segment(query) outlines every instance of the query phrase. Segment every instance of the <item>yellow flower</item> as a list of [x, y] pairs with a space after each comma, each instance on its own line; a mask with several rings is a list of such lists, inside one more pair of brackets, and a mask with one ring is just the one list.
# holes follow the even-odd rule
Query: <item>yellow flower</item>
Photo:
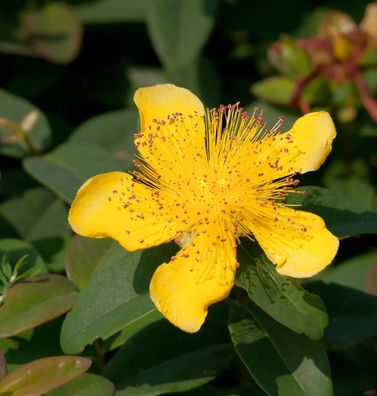
[[134, 136], [139, 155], [135, 163], [139, 170], [133, 173], [112, 172], [98, 175], [90, 179], [80, 188], [70, 210], [69, 221], [74, 231], [81, 235], [96, 238], [110, 237], [116, 240], [128, 251], [147, 248], [175, 239], [182, 247], [176, 256], [156, 269], [150, 284], [150, 295], [158, 310], [175, 325], [188, 332], [197, 332], [206, 318], [208, 306], [227, 297], [233, 286], [237, 265], [236, 248], [239, 237], [245, 235], [257, 241], [281, 274], [296, 277], [309, 277], [320, 271], [332, 261], [338, 249], [338, 239], [327, 230], [323, 220], [315, 214], [295, 210], [284, 205], [284, 199], [297, 183], [293, 175], [318, 169], [331, 150], [331, 145], [336, 133], [331, 117], [325, 112], [310, 113], [298, 119], [289, 132], [279, 135], [280, 120], [271, 131], [266, 130], [260, 116], [247, 114], [238, 104], [205, 111], [199, 99], [188, 90], [167, 84], [137, 90], [134, 98], [140, 113], [141, 132]]

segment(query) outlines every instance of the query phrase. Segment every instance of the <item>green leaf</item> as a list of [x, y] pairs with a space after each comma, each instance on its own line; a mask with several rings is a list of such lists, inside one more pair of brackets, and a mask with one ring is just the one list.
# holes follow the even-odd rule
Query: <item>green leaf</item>
[[67, 4], [58, 2], [52, 2], [39, 9], [31, 9], [24, 11], [21, 17], [21, 25], [23, 32], [31, 41], [35, 53], [47, 60], [55, 63], [62, 64], [68, 63], [75, 59], [79, 52], [81, 47], [83, 28], [80, 19], [72, 7]]
[[306, 186], [297, 189], [306, 193], [302, 194], [290, 194], [286, 203], [300, 205], [299, 209], [317, 214], [323, 218], [329, 230], [339, 238], [346, 238], [354, 235], [366, 233], [377, 234], [377, 212], [373, 211], [368, 211], [350, 199], [345, 195], [336, 193], [324, 188], [311, 186]]
[[70, 142], [88, 143], [92, 143], [102, 147], [109, 151], [112, 155], [112, 157], [122, 162], [127, 169], [132, 168], [134, 155], [136, 152], [134, 144], [134, 134], [138, 129], [138, 117], [137, 112], [132, 109], [107, 112], [94, 117], [86, 121], [76, 128], [70, 138]]
[[329, 325], [325, 331], [325, 339], [328, 344], [339, 344], [377, 335], [377, 297], [359, 291], [339, 284], [334, 283], [326, 284], [322, 282], [310, 282], [305, 285], [309, 290], [321, 296], [327, 308], [330, 320]]
[[377, 273], [377, 252], [370, 252], [347, 260], [343, 262], [339, 263], [335, 266], [329, 267], [316, 276], [316, 280], [320, 280], [326, 283], [337, 283], [341, 285], [353, 288], [357, 290], [377, 295], [377, 283], [376, 279]]
[[0, 308], [0, 338], [9, 337], [30, 329], [55, 318], [65, 313], [70, 310], [77, 298], [77, 291], [74, 285], [62, 275], [49, 274], [47, 275], [40, 275], [24, 281], [17, 283], [7, 290], [4, 303]]
[[346, 196], [350, 200], [354, 202], [354, 206], [358, 206], [360, 211], [377, 210], [377, 195], [375, 187], [371, 181], [373, 176], [370, 170], [364, 160], [359, 159], [351, 162], [340, 160], [334, 161], [327, 169], [324, 178], [325, 187], [329, 188], [332, 192]]
[[162, 318], [162, 316], [158, 310], [153, 310], [138, 319], [133, 322], [129, 324], [118, 333], [104, 342], [107, 350], [112, 350], [116, 349], [121, 346], [132, 336], [138, 332], [138, 331]]
[[222, 99], [221, 84], [221, 76], [215, 63], [206, 58], [199, 57], [180, 67], [170, 68], [166, 70], [166, 74], [168, 81], [188, 89], [195, 93], [203, 102], [208, 107], [217, 107]]
[[87, 358], [75, 356], [56, 356], [42, 359], [31, 362], [20, 367], [15, 370], [0, 382], [0, 393], [12, 392], [12, 396], [35, 395], [41, 395], [62, 385], [72, 380], [87, 370], [91, 366], [91, 361]]
[[113, 246], [115, 242], [114, 242], [109, 239], [94, 239], [86, 238], [76, 235], [71, 240], [68, 246], [65, 263], [65, 267], [68, 278], [81, 290], [86, 286], [93, 272], [102, 258]]
[[270, 48], [268, 52], [270, 62], [280, 71], [292, 79], [296, 79], [301, 76], [308, 74], [311, 70], [311, 63], [309, 57], [304, 50], [300, 49], [292, 38], [285, 36], [279, 41], [273, 44]]
[[[21, 365], [37, 359], [52, 356], [63, 355], [62, 351], [60, 347], [59, 338], [62, 322], [62, 318], [57, 318], [47, 322], [31, 330], [29, 330], [19, 334], [11, 339], [0, 339], [0, 347], [5, 353], [10, 372]], [[14, 345], [6, 345], [9, 340], [13, 341]]]
[[328, 323], [328, 319], [324, 305], [319, 297], [308, 292], [290, 278], [279, 275], [274, 266], [268, 259], [259, 247], [254, 243], [245, 241], [239, 250], [238, 257], [240, 264], [240, 268], [237, 272], [236, 284], [246, 290], [250, 299], [274, 319], [278, 322], [289, 328], [299, 334], [304, 334], [313, 339], [322, 339], [324, 330]]
[[330, 376], [330, 371], [324, 346], [320, 341], [314, 341], [302, 335], [298, 335], [275, 321], [249, 300], [241, 307], [235, 308], [231, 316], [229, 328], [237, 352], [250, 373], [261, 388], [269, 395], [280, 395], [295, 396], [302, 395], [321, 396], [332, 395], [332, 386]]
[[25, 266], [23, 270], [25, 270], [33, 268], [38, 271], [38, 273], [42, 274], [47, 272], [46, 266], [42, 258], [33, 246], [32, 246], [27, 242], [22, 240], [14, 239], [0, 239], [0, 260], [3, 255], [5, 255], [10, 263], [14, 265], [24, 256], [26, 255]]
[[67, 210], [62, 201], [48, 191], [43, 188], [35, 188], [28, 190], [20, 196], [9, 199], [0, 205], [0, 218], [4, 219], [16, 232], [17, 236], [25, 239], [34, 245], [42, 255], [47, 264], [53, 268], [62, 269], [63, 259], [60, 255], [64, 249], [70, 233], [67, 222]]
[[291, 96], [295, 85], [295, 82], [289, 78], [284, 76], [273, 76], [259, 81], [253, 84], [251, 88], [251, 93], [256, 96], [260, 98], [276, 104], [287, 105], [290, 103]]
[[107, 379], [99, 375], [88, 373], [84, 373], [77, 378], [64, 385], [53, 391], [47, 393], [46, 396], [113, 396], [115, 392], [115, 388], [113, 383]]
[[23, 161], [23, 165], [26, 171], [34, 178], [57, 194], [61, 198], [68, 203], [71, 203], [80, 186], [89, 178], [97, 174], [110, 171], [122, 170], [122, 163], [114, 159], [109, 155], [108, 151], [97, 145], [85, 142], [68, 142], [63, 144], [53, 151], [42, 157], [30, 157]]
[[[24, 127], [24, 131], [30, 143], [35, 151], [41, 152], [47, 148], [50, 142], [50, 137], [51, 133], [49, 124], [44, 114], [32, 104], [24, 99], [0, 89], [0, 120], [1, 124], [0, 129], [0, 154], [18, 158], [23, 157], [31, 153], [31, 149], [21, 137], [15, 133], [14, 126]], [[26, 117], [28, 117], [29, 122], [24, 122]], [[34, 122], [29, 121], [34, 117]]]
[[184, 65], [194, 60], [200, 53], [208, 39], [214, 25], [217, 6], [217, 0], [182, 0], [178, 2], [174, 0], [146, 0], [145, 5], [146, 19], [149, 35], [155, 50], [162, 63], [169, 68], [173, 69]]
[[195, 334], [187, 334], [176, 328], [165, 320], [154, 323], [134, 335], [115, 355], [105, 369], [105, 373], [116, 385], [118, 390], [117, 395], [137, 395], [150, 396], [164, 393], [179, 392], [195, 388], [214, 379], [220, 372], [229, 366], [233, 353], [232, 347], [229, 343], [229, 337], [224, 320], [228, 316], [224, 316], [223, 308], [229, 309], [225, 303], [217, 313], [213, 309], [207, 318], [206, 322], [199, 332]]
[[82, 351], [86, 345], [91, 343], [98, 338], [106, 339], [128, 326], [132, 325], [138, 320], [154, 311], [154, 307], [148, 296], [149, 281], [156, 266], [170, 259], [176, 250], [173, 244], [147, 250], [130, 253], [116, 245], [102, 257], [94, 274], [81, 294], [77, 303], [73, 309], [67, 316], [62, 327], [61, 340], [62, 349], [67, 353], [76, 353]]
[[122, 23], [143, 22], [144, 18], [144, 6], [145, 0], [100, 0], [92, 3], [92, 1], [76, 5], [74, 8], [84, 24], [97, 24]]

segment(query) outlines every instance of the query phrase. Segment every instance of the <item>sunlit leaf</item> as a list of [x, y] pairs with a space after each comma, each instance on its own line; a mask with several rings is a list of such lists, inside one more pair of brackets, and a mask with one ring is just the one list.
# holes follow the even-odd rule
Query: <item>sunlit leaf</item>
[[42, 275], [17, 283], [6, 292], [4, 304], [0, 308], [0, 338], [9, 337], [15, 335], [45, 322], [53, 319], [67, 312], [73, 305], [77, 298], [77, 290], [73, 284], [61, 275], [49, 274], [47, 275]]
[[84, 373], [77, 378], [62, 386], [57, 389], [47, 393], [46, 396], [113, 396], [115, 392], [115, 388], [113, 383], [107, 379], [99, 375], [88, 373]]
[[31, 362], [20, 367], [15, 370], [0, 382], [0, 393], [10, 392], [14, 396], [22, 396], [31, 395], [35, 396], [42, 395], [49, 391], [54, 389], [70, 381], [87, 370], [91, 366], [91, 361], [87, 358], [76, 356], [55, 356], [41, 359]]

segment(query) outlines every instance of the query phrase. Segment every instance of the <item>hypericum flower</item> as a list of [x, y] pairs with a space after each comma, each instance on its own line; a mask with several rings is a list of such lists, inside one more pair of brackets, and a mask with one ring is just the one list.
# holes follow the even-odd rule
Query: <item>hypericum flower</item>
[[160, 312], [175, 325], [188, 332], [197, 332], [206, 318], [208, 306], [228, 297], [233, 285], [237, 266], [236, 247], [240, 236], [248, 236], [257, 241], [281, 274], [296, 277], [309, 277], [320, 271], [332, 261], [338, 249], [338, 239], [327, 230], [323, 220], [315, 214], [295, 210], [284, 205], [284, 200], [297, 184], [296, 174], [318, 169], [329, 153], [336, 132], [329, 114], [325, 112], [310, 113], [298, 119], [289, 132], [279, 134], [280, 120], [271, 130], [267, 130], [259, 115], [249, 115], [237, 104], [205, 111], [199, 99], [188, 90], [167, 84], [137, 90], [134, 99], [140, 112], [141, 132], [134, 135], [139, 155], [135, 163], [139, 169], [132, 173], [112, 172], [98, 175], [90, 179], [80, 188], [70, 210], [69, 221], [74, 231], [81, 235], [96, 238], [109, 237], [116, 240], [128, 251], [148, 248], [174, 239], [183, 247], [170, 261], [159, 266], [153, 275], [150, 285], [151, 298]]

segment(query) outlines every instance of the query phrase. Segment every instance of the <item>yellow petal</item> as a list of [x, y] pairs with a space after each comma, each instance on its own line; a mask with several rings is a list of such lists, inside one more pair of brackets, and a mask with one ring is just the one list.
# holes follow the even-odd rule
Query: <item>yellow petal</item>
[[159, 84], [151, 87], [140, 88], [135, 92], [134, 99], [140, 115], [141, 131], [148, 131], [150, 126], [155, 124], [154, 120], [166, 120], [168, 115], [174, 114], [176, 111], [187, 115], [197, 113], [202, 117], [204, 114], [204, 108], [202, 103], [195, 95], [185, 88], [178, 87], [172, 84]]
[[197, 229], [188, 246], [180, 251], [169, 263], [160, 265], [155, 272], [151, 281], [150, 288], [151, 298], [160, 312], [172, 323], [183, 330], [192, 333], [198, 331], [203, 323], [207, 314], [208, 306], [222, 300], [228, 296], [233, 286], [236, 267], [236, 253], [234, 237], [223, 226], [215, 224], [204, 228]]
[[280, 207], [276, 209], [265, 210], [257, 215], [253, 223], [248, 225], [258, 242], [269, 258], [277, 267], [277, 271], [284, 275], [299, 278], [303, 278], [312, 276], [319, 272], [331, 263], [338, 250], [339, 242], [337, 238], [328, 231], [322, 218], [314, 214], [285, 207]]
[[72, 204], [69, 214], [69, 223], [74, 231], [83, 236], [98, 238], [110, 237], [116, 240], [125, 248], [130, 251], [150, 247], [173, 239], [182, 226], [172, 215], [172, 207], [164, 198], [162, 192], [148, 187], [134, 181], [129, 174], [121, 172], [112, 172], [98, 175], [88, 180], [79, 190]]
[[336, 132], [334, 124], [329, 113], [323, 111], [310, 113], [298, 119], [294, 124], [289, 132], [292, 137], [292, 143], [287, 143], [286, 146], [293, 146], [293, 151], [298, 151], [292, 163], [294, 170], [303, 173], [316, 170], [322, 165], [331, 151], [332, 147], [332, 142], [336, 136]]
[[182, 197], [187, 195], [188, 199], [194, 193], [201, 195], [200, 187], [195, 181], [208, 173], [208, 163], [205, 142], [204, 107], [198, 98], [188, 90], [169, 84], [163, 84], [137, 90], [134, 99], [139, 110], [141, 123], [141, 132], [135, 135], [135, 144], [143, 161], [139, 166], [141, 172], [148, 175], [154, 184], [165, 185], [172, 189]]
[[267, 186], [274, 180], [280, 179], [298, 173], [303, 173], [318, 169], [330, 152], [332, 147], [332, 142], [336, 135], [336, 131], [330, 115], [326, 112], [314, 112], [299, 118], [288, 132], [271, 136], [268, 132], [261, 140], [253, 138], [255, 131], [250, 127], [250, 136], [241, 136], [234, 149], [228, 153], [226, 172], [233, 172], [240, 168], [238, 179], [243, 181], [238, 185], [252, 185], [256, 188]]

